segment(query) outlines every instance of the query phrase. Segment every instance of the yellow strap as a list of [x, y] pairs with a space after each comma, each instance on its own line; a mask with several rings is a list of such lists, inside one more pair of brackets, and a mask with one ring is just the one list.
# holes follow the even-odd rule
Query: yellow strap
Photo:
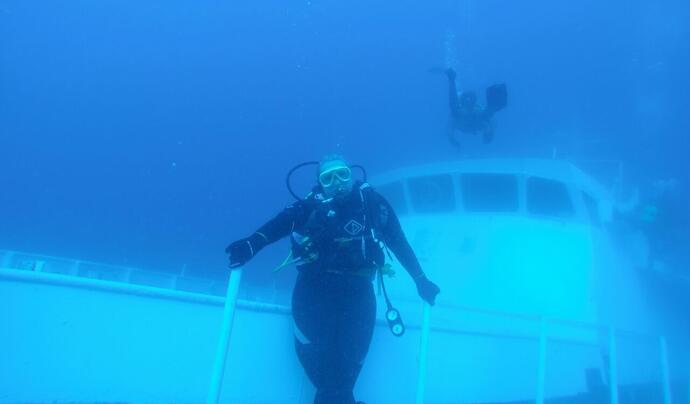
[[279, 271], [288, 266], [292, 264], [295, 261], [291, 260], [291, 259], [293, 255], [292, 251], [290, 251], [287, 257], [283, 260], [281, 264], [275, 268], [273, 270], [274, 273]]

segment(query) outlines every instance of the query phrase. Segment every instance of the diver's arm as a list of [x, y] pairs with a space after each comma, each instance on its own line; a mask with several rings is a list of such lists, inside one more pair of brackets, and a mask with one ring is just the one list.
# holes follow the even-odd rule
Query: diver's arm
[[233, 268], [243, 265], [256, 255], [264, 247], [286, 236], [296, 227], [304, 223], [307, 219], [310, 213], [309, 205], [303, 201], [298, 201], [283, 210], [277, 215], [262, 226], [250, 236], [236, 241], [230, 244], [226, 249], [226, 253], [230, 254], [230, 267]]
[[299, 201], [284, 209], [277, 215], [259, 228], [255, 233], [261, 235], [265, 242], [264, 246], [279, 240], [291, 233], [293, 229], [306, 222], [310, 212], [308, 204], [303, 201]]
[[381, 196], [376, 194], [378, 201], [378, 213], [381, 221], [382, 227], [383, 238], [386, 245], [395, 255], [409, 275], [415, 280], [424, 276], [424, 273], [418, 260], [403, 231], [397, 216], [389, 203]]
[[440, 288], [426, 277], [416, 256], [405, 236], [396, 214], [388, 202], [381, 196], [377, 194], [379, 201], [378, 206], [380, 217], [382, 220], [384, 239], [387, 245], [393, 252], [404, 268], [413, 279], [416, 285], [419, 296], [428, 303], [434, 305], [436, 296], [440, 293]]

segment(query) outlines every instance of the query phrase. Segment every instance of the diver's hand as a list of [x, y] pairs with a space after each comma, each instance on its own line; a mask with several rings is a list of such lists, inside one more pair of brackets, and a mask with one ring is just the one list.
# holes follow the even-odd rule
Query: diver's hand
[[224, 251], [229, 255], [230, 262], [228, 266], [232, 269], [239, 267], [245, 264], [265, 246], [268, 244], [267, 239], [263, 234], [256, 232], [249, 237], [238, 240], [230, 244]]
[[454, 69], [450, 68], [449, 68], [445, 70], [445, 72], [450, 81], [451, 80], [455, 80], [456, 76], [456, 73]]
[[224, 250], [229, 256], [229, 267], [232, 269], [242, 266], [248, 262], [254, 255], [254, 249], [249, 238], [243, 238], [232, 243]]
[[416, 284], [418, 293], [420, 297], [431, 305], [434, 305], [436, 296], [440, 293], [440, 288], [426, 277], [425, 275], [422, 275], [418, 278], [414, 280]]

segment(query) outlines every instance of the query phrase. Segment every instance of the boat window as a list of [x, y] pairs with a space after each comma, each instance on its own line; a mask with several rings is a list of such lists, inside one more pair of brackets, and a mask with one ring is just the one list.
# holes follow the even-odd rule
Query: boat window
[[518, 197], [518, 184], [517, 179], [514, 175], [504, 174], [475, 173], [473, 174], [463, 174], [460, 178], [463, 204], [466, 211], [477, 212], [508, 212], [517, 211], [519, 206]]
[[567, 188], [565, 184], [558, 181], [536, 177], [527, 178], [527, 208], [528, 212], [533, 214], [560, 217], [570, 217], [574, 215], [574, 207]]
[[412, 206], [415, 211], [419, 213], [440, 213], [454, 211], [456, 206], [452, 177], [448, 174], [443, 175], [438, 175], [412, 178], [408, 180], [408, 184]]
[[599, 213], [599, 209], [598, 202], [586, 192], [582, 193], [585, 205], [588, 212], [589, 218], [591, 223], [596, 226], [600, 226], [601, 220]]
[[404, 193], [403, 184], [400, 182], [395, 182], [376, 187], [376, 191], [380, 193], [391, 205], [394, 209], [397, 215], [403, 215], [408, 213], [408, 208]]

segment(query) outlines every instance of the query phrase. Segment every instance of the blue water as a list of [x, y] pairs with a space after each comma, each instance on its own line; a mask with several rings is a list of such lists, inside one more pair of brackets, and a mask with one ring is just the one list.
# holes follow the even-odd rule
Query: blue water
[[[4, 1], [0, 3], [0, 247], [178, 272], [184, 266], [201, 274], [222, 271], [227, 261], [222, 249], [231, 241], [248, 234], [292, 200], [284, 186], [284, 175], [292, 165], [336, 151], [367, 167], [371, 174], [406, 165], [467, 157], [561, 157], [585, 161], [606, 159], [624, 162], [627, 182], [644, 184], [665, 177], [688, 183], [686, 137], [690, 132], [690, 24], [690, 5], [685, 1], [449, 1], [207, 1]], [[497, 132], [492, 146], [467, 136], [462, 153], [450, 147], [444, 134], [448, 116], [445, 77], [429, 74], [428, 68], [445, 65], [447, 59], [454, 63], [460, 88], [480, 90], [498, 81], [509, 84], [509, 107], [496, 116]], [[283, 250], [272, 249], [264, 260], [272, 265]]]

